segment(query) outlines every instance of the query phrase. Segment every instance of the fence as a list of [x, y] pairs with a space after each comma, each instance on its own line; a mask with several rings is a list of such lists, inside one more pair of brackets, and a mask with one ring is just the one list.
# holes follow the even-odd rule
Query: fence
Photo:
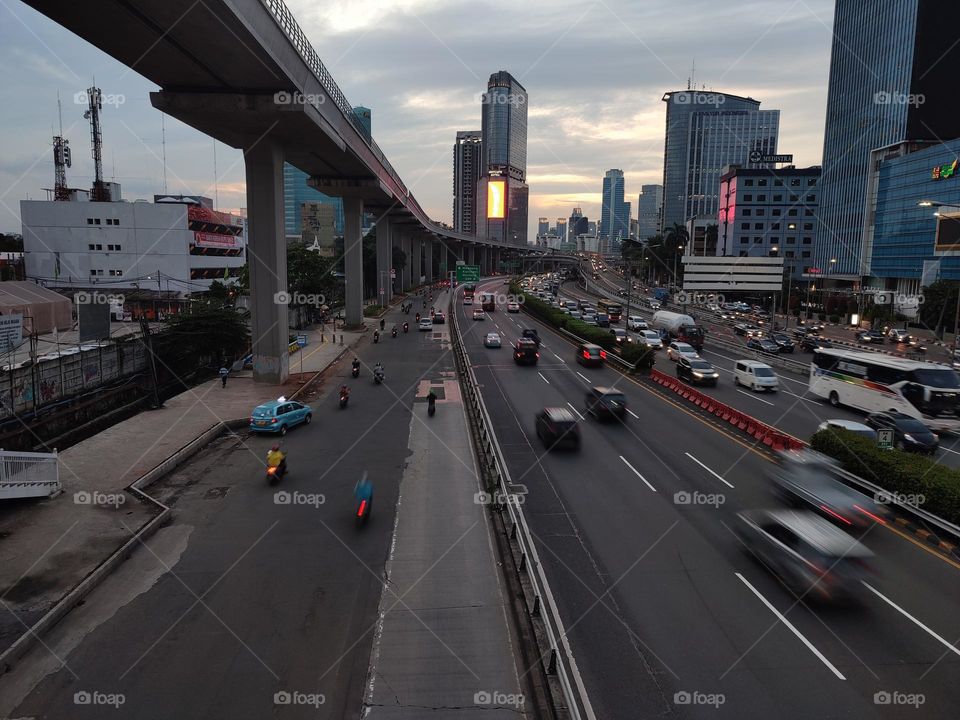
[[61, 489], [59, 477], [57, 453], [40, 453], [0, 451], [0, 499], [10, 499], [51, 496]]

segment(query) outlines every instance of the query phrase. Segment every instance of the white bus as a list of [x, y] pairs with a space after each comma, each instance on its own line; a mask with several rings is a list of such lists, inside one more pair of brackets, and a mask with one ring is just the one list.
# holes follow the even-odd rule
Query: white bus
[[960, 403], [960, 376], [948, 366], [927, 362], [915, 361], [868, 352], [837, 349], [819, 349], [814, 352], [809, 379], [809, 389], [812, 394], [827, 400], [834, 406], [844, 405], [867, 413], [895, 410], [917, 418], [933, 429], [952, 431], [960, 431], [960, 420], [956, 413]]

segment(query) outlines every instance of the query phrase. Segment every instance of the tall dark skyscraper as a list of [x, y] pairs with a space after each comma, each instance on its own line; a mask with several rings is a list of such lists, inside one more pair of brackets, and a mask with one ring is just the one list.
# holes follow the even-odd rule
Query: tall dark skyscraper
[[526, 245], [528, 232], [528, 187], [525, 182], [527, 161], [527, 91], [509, 72], [500, 71], [491, 75], [482, 102], [482, 152], [484, 168], [478, 187], [478, 234], [491, 237], [511, 244]]
[[477, 197], [477, 184], [483, 169], [481, 131], [459, 131], [456, 136], [456, 140], [453, 150], [454, 181], [453, 186], [454, 199], [453, 208], [453, 226], [455, 230], [469, 234], [476, 234], [478, 214]]
[[861, 258], [867, 189], [871, 151], [901, 142], [932, 141], [939, 142], [960, 138], [960, 104], [954, 84], [960, 56], [956, 30], [960, 23], [960, 5], [940, 0], [885, 0], [868, 3], [857, 0], [837, 0], [834, 22], [819, 203], [819, 224], [813, 264], [823, 273], [853, 280], [870, 273]]
[[663, 197], [663, 186], [654, 184], [648, 184], [641, 187], [641, 193], [638, 199], [638, 239], [644, 241], [658, 234], [660, 230], [660, 221]]
[[601, 219], [599, 229], [599, 237], [609, 242], [606, 248], [608, 252], [617, 252], [621, 242], [629, 237], [630, 211], [630, 204], [624, 201], [624, 178], [623, 171], [618, 169], [612, 169], [607, 171], [603, 180], [602, 193]]

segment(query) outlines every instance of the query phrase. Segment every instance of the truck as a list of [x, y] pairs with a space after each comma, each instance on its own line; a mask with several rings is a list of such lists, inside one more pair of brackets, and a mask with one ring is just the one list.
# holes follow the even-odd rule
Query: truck
[[702, 351], [705, 332], [703, 328], [697, 325], [692, 317], [685, 314], [667, 311], [656, 311], [652, 317], [651, 327], [656, 330], [664, 330], [670, 335], [671, 339], [686, 343], [694, 347], [698, 352]]
[[651, 292], [653, 298], [661, 302], [664, 302], [670, 299], [670, 293], [668, 289], [660, 287], [658, 288], [653, 288], [652, 293]]

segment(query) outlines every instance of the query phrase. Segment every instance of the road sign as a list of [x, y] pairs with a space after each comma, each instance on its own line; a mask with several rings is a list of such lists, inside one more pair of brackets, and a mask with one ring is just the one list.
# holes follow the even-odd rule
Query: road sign
[[894, 430], [890, 428], [878, 429], [878, 447], [882, 449], [891, 449], [893, 446], [894, 434]]
[[393, 268], [391, 268], [390, 271], [390, 279], [396, 279], [396, 270]]
[[304, 334], [298, 334], [296, 338], [297, 345], [302, 348], [307, 345], [307, 336]]
[[480, 279], [480, 269], [479, 265], [458, 265], [456, 269], [456, 278], [458, 283], [469, 282], [478, 282]]

